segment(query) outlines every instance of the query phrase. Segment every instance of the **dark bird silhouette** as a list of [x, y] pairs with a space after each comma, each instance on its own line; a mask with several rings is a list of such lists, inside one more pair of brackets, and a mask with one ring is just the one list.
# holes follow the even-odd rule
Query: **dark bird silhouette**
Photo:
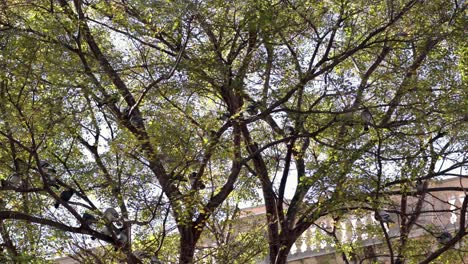
[[256, 115], [258, 112], [258, 103], [254, 102], [249, 103], [246, 109], [247, 113], [251, 115]]
[[224, 114], [223, 112], [219, 118], [220, 120], [225, 121], [229, 120], [231, 116], [229, 112], [224, 112]]
[[[61, 192], [60, 197], [61, 200], [65, 202], [68, 202], [70, 200], [74, 193], [74, 190], [72, 189], [71, 189]], [[54, 206], [56, 208], [58, 208], [60, 206], [60, 202], [56, 202]]]
[[368, 108], [365, 108], [361, 113], [361, 118], [364, 123], [364, 131], [368, 131], [369, 129], [369, 127], [372, 123], [372, 115]]
[[197, 177], [197, 172], [192, 172], [189, 176], [190, 182], [192, 186], [192, 189], [197, 190], [201, 189], [205, 189], [206, 187], [204, 183], [203, 183], [199, 177]]
[[82, 217], [84, 221], [87, 225], [90, 225], [97, 222], [98, 220], [92, 215], [88, 213], [83, 213]]
[[437, 236], [436, 237], [437, 241], [442, 244], [446, 244], [451, 240], [452, 240], [453, 237], [452, 236], [449, 232], [445, 231], [443, 232]]

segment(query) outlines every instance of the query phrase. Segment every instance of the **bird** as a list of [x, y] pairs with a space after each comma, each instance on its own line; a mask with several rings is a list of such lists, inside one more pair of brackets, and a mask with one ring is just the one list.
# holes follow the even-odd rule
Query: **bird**
[[[68, 202], [71, 198], [75, 192], [73, 189], [68, 189], [68, 190], [61, 192], [60, 197], [61, 200], [65, 202]], [[57, 201], [54, 206], [56, 208], [58, 208], [60, 206], [60, 202]]]
[[217, 119], [224, 121], [225, 121], [229, 120], [231, 116], [229, 112], [223, 112], [225, 113], [221, 113], [220, 117]]
[[369, 129], [369, 125], [373, 124], [372, 123], [372, 115], [368, 108], [365, 108], [361, 113], [361, 118], [364, 123], [364, 131], [368, 131]]
[[114, 249], [116, 251], [120, 248], [125, 246], [127, 244], [128, 240], [127, 229], [124, 227], [118, 229], [119, 232], [117, 234], [117, 241], [116, 239], [117, 244]]
[[150, 260], [150, 264], [163, 264], [163, 262], [159, 260], [156, 256], [152, 256]]
[[190, 182], [192, 186], [193, 189], [196, 190], [201, 189], [205, 189], [206, 187], [204, 183], [203, 183], [199, 177], [197, 177], [197, 172], [192, 172], [189, 176]]
[[39, 164], [41, 167], [41, 168], [45, 169], [43, 168], [48, 168], [50, 167], [50, 163], [49, 162], [44, 160], [40, 160], [39, 163]]
[[416, 189], [418, 193], [422, 193], [423, 192], [425, 188], [426, 182], [424, 182], [420, 180], [418, 180], [416, 185]]
[[111, 229], [107, 226], [105, 226], [101, 231], [101, 233], [108, 236], [112, 236], [112, 234]]
[[442, 244], [446, 244], [451, 240], [452, 240], [453, 237], [452, 236], [449, 232], [445, 231], [443, 232], [437, 236], [436, 237], [437, 241]]
[[53, 169], [47, 169], [47, 171], [44, 171], [47, 185], [55, 187], [57, 190], [61, 187], [58, 184], [55, 174], [57, 172]]
[[122, 244], [125, 245], [128, 241], [127, 229], [126, 228], [123, 228], [119, 229], [119, 232], [117, 236], [117, 241]]
[[142, 124], [144, 120], [142, 117], [137, 114], [137, 110], [133, 107], [128, 107], [128, 106], [123, 109], [122, 114], [126, 117], [127, 117], [130, 122], [131, 125], [135, 127], [139, 127], [139, 124]]
[[187, 182], [187, 180], [184, 176], [180, 174], [177, 174], [175, 175], [170, 179], [174, 181]]
[[190, 183], [193, 185], [194, 185], [197, 177], [197, 172], [193, 172], [189, 174]]
[[52, 167], [51, 166], [49, 162], [44, 160], [40, 160], [39, 163], [40, 166], [43, 172], [47, 175], [51, 174], [52, 173], [56, 173], [56, 170]]
[[148, 256], [150, 255], [146, 252], [138, 250], [139, 251], [134, 251], [133, 254], [135, 257], [141, 261], [142, 259], [150, 257]]
[[258, 112], [258, 103], [254, 102], [250, 102], [252, 103], [249, 103], [246, 109], [247, 113], [251, 115], [256, 115]]
[[20, 174], [16, 173], [12, 173], [7, 179], [7, 180], [2, 182], [2, 185], [4, 185], [19, 188], [21, 184], [21, 178]]
[[42, 168], [43, 171], [46, 176], [49, 176], [57, 173], [57, 172], [54, 168], [50, 167], [46, 167], [48, 168]]
[[17, 172], [20, 174], [24, 175], [28, 173], [29, 169], [29, 164], [23, 160], [19, 158], [16, 158], [15, 160], [15, 164], [17, 164]]
[[57, 181], [55, 177], [54, 176], [50, 176], [47, 180], [47, 183], [48, 185], [53, 187], [57, 189], [57, 190], [61, 188], [60, 187], [57, 183]]
[[291, 126], [288, 125], [284, 127], [284, 132], [286, 136], [292, 136], [295, 132], [294, 128]]
[[104, 218], [108, 221], [112, 223], [113, 222], [118, 222], [119, 220], [119, 215], [117, 211], [113, 208], [107, 208], [104, 212]]
[[44, 160], [40, 160], [39, 163], [40, 166], [47, 179], [46, 181], [48, 185], [55, 187], [57, 189], [59, 189], [60, 188], [58, 184], [54, 175], [56, 174], [56, 170], [52, 167], [51, 166], [49, 162]]
[[[109, 227], [107, 226], [105, 226], [99, 231], [103, 234], [108, 236], [112, 236], [112, 234]], [[97, 238], [93, 236], [92, 237], [91, 235], [91, 239], [94, 240]]]
[[85, 223], [85, 224], [90, 225], [97, 222], [98, 220], [92, 215], [88, 213], [83, 213], [82, 217]]
[[377, 221], [380, 221], [387, 224], [387, 226], [388, 228], [390, 223], [395, 223], [391, 218], [390, 214], [388, 212], [384, 211], [379, 211], [378, 213], [376, 212], [374, 216]]

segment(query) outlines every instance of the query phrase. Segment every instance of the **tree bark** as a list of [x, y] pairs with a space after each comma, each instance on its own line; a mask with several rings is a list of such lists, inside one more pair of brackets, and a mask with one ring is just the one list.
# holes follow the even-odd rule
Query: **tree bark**
[[192, 228], [188, 227], [181, 227], [180, 229], [179, 227], [180, 237], [180, 246], [179, 263], [184, 264], [190, 264], [194, 263], [194, 258], [196, 239], [194, 234]]
[[287, 258], [289, 254], [290, 248], [291, 250], [292, 243], [290, 243], [290, 241], [285, 242], [289, 245], [281, 245], [277, 254], [274, 264], [286, 264], [287, 262]]

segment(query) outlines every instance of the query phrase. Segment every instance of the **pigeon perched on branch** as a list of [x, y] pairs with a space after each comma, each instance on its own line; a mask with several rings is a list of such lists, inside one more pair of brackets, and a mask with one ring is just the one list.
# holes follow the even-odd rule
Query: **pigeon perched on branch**
[[445, 231], [443, 232], [437, 236], [436, 237], [437, 241], [442, 244], [446, 244], [451, 240], [452, 240], [453, 237], [452, 236], [449, 232]]
[[46, 180], [47, 185], [52, 186], [57, 189], [61, 188], [60, 187], [57, 183], [56, 176], [55, 177], [56, 171], [53, 167], [52, 168], [49, 162], [44, 160], [40, 160], [39, 163], [40, 166], [43, 173], [45, 174]]
[[[60, 197], [60, 199], [64, 202], [68, 202], [71, 198], [75, 192], [73, 189], [71, 189], [61, 192]], [[60, 206], [60, 202], [58, 200], [53, 207], [58, 208]]]
[[368, 131], [369, 129], [369, 127], [372, 123], [372, 115], [368, 108], [365, 108], [361, 113], [361, 118], [364, 124], [364, 131]]
[[21, 177], [18, 173], [14, 173], [10, 175], [6, 180], [2, 180], [2, 186], [6, 187], [7, 186], [16, 187], [14, 188], [19, 188], [21, 185]]
[[84, 221], [87, 225], [90, 225], [97, 222], [98, 220], [92, 215], [88, 213], [83, 213], [82, 217]]
[[192, 172], [189, 176], [190, 182], [192, 186], [192, 189], [196, 190], [205, 189], [206, 187], [204, 183], [203, 183], [199, 177], [197, 177], [197, 172]]
[[293, 127], [288, 125], [289, 126], [285, 126], [284, 128], [284, 132], [286, 136], [292, 136], [295, 132], [295, 131]]
[[104, 218], [108, 221], [112, 223], [113, 222], [117, 222], [120, 226], [119, 219], [120, 217], [118, 212], [113, 208], [107, 208], [104, 212]]
[[375, 219], [381, 221], [385, 223], [394, 223], [394, 222], [391, 218], [390, 214], [388, 212], [384, 211], [380, 211], [375, 215]]
[[250, 102], [252, 103], [249, 103], [246, 110], [248, 114], [252, 115], [256, 115], [258, 112], [258, 105], [259, 107], [258, 103], [254, 102]]
[[118, 231], [120, 231], [117, 235], [117, 241], [124, 245], [128, 242], [128, 240], [127, 229], [123, 228]]
[[379, 211], [377, 214], [376, 212], [374, 216], [377, 221], [381, 221], [383, 223], [387, 224], [388, 229], [390, 224], [391, 223], [395, 223], [391, 218], [390, 214], [388, 212], [384, 211]]

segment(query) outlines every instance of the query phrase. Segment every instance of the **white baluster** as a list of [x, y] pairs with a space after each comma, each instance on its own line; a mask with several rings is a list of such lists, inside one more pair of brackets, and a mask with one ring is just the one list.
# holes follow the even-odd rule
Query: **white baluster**
[[358, 236], [357, 235], [357, 218], [356, 216], [352, 216], [350, 219], [351, 225], [351, 235], [352, 233], [351, 240], [352, 242], [356, 242]]
[[451, 196], [450, 200], [449, 198], [450, 210], [452, 211], [451, 213], [450, 222], [451, 224], [455, 224], [457, 222], [457, 218], [458, 218], [456, 213], [454, 213], [456, 212], [451, 210], [453, 210], [457, 207], [455, 205], [456, 201], [456, 197], [455, 196]]
[[304, 233], [304, 235], [303, 233], [305, 239], [304, 239], [306, 246], [306, 251], [312, 251], [312, 238], [311, 231], [312, 231], [310, 227], [309, 229], [307, 229]]
[[[326, 229], [326, 224], [325, 222], [321, 222], [320, 225], [322, 229], [320, 229], [320, 233], [321, 233], [323, 237], [326, 237], [324, 229]], [[324, 239], [322, 239], [320, 243], [320, 248], [323, 249], [326, 247], [327, 247], [327, 241]]]
[[310, 234], [311, 240], [310, 247], [311, 245], [311, 250], [314, 251], [317, 249], [316, 238], [317, 230], [318, 229], [314, 226], [310, 228]]
[[344, 221], [340, 223], [341, 227], [341, 241], [346, 242], [347, 242], [349, 238], [347, 234], [347, 225], [346, 221]]
[[295, 241], [291, 247], [290, 252], [291, 256], [292, 254], [296, 254], [297, 252], [297, 245], [296, 247], [297, 240], [296, 243]]
[[361, 239], [363, 240], [367, 240], [369, 237], [368, 233], [366, 232], [368, 231], [364, 231], [368, 221], [368, 217], [367, 216], [363, 216], [365, 217], [361, 218], [361, 226], [362, 226], [361, 230], [363, 230], [362, 234], [361, 235]]
[[304, 232], [300, 237], [300, 242], [299, 246], [300, 244], [299, 250], [301, 253], [305, 252], [307, 250], [307, 246], [305, 234]]

